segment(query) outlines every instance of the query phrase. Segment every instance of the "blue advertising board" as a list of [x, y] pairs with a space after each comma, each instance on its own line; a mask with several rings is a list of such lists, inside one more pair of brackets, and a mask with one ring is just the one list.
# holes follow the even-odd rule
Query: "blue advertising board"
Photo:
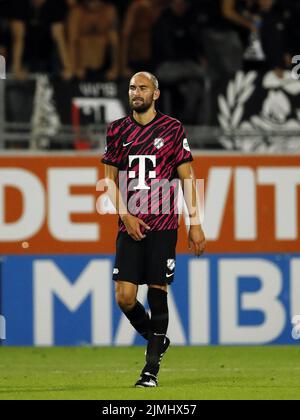
[[[243, 345], [300, 344], [292, 336], [292, 319], [300, 313], [300, 255], [246, 255], [208, 255], [199, 259], [185, 255], [178, 255], [176, 263], [176, 279], [169, 292], [170, 325], [168, 331], [174, 345]], [[113, 255], [63, 256], [40, 256], [8, 256], [2, 260], [1, 319], [6, 321], [6, 339], [2, 341], [2, 345], [13, 346], [45, 346], [92, 345], [98, 346], [143, 344], [143, 339], [137, 335], [114, 301], [114, 286], [111, 279], [114, 259]], [[140, 287], [139, 300], [146, 304], [147, 287]]]

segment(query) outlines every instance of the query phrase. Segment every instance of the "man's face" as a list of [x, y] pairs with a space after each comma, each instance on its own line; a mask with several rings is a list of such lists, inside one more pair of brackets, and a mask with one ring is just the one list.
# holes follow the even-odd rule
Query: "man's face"
[[171, 4], [172, 9], [175, 14], [179, 16], [180, 16], [184, 15], [187, 11], [189, 6], [188, 2], [185, 0], [173, 0]]
[[268, 10], [272, 9], [274, 2], [274, 0], [259, 0], [259, 4], [262, 11], [270, 11]]
[[31, 5], [32, 3], [33, 7], [38, 8], [42, 6], [44, 4], [45, 0], [31, 0]]
[[129, 100], [130, 106], [132, 110], [138, 113], [144, 113], [148, 111], [151, 107], [156, 98], [157, 90], [153, 84], [151, 80], [144, 76], [140, 75], [139, 76], [135, 76], [131, 79], [129, 87]]
[[85, 2], [84, 3], [86, 8], [91, 11], [96, 11], [98, 9], [100, 4], [101, 4], [101, 0], [85, 0]]

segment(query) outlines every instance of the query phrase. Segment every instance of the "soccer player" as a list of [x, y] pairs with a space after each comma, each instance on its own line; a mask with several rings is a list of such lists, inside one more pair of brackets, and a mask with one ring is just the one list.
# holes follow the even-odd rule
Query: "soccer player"
[[[159, 83], [155, 76], [147, 72], [139, 72], [132, 77], [129, 87], [129, 98], [132, 114], [114, 122], [108, 128], [106, 149], [102, 161], [105, 165], [105, 175], [108, 187], [108, 194], [119, 215], [119, 231], [116, 242], [116, 256], [113, 277], [116, 287], [116, 300], [119, 306], [134, 328], [147, 340], [146, 363], [135, 386], [140, 387], [154, 387], [158, 385], [157, 377], [162, 357], [170, 345], [170, 340], [166, 335], [169, 321], [167, 295], [168, 287], [174, 280], [175, 260], [175, 250], [177, 241], [178, 217], [176, 210], [176, 186], [170, 187], [167, 193], [165, 187], [171, 184], [175, 179], [184, 184], [184, 180], [190, 180], [191, 187], [185, 197], [190, 219], [189, 242], [197, 257], [204, 252], [205, 238], [200, 222], [198, 209], [195, 205], [196, 197], [196, 185], [191, 166], [192, 156], [182, 125], [179, 121], [157, 111], [155, 105], [160, 96]], [[151, 314], [151, 318], [141, 303], [137, 301], [138, 286], [143, 284], [148, 286], [148, 302]], [[161, 186], [164, 192], [162, 197]]]

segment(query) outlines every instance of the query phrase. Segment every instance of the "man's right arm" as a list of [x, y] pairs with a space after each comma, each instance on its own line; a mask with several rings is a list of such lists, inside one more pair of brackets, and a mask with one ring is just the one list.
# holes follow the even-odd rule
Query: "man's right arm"
[[107, 193], [111, 201], [120, 217], [126, 228], [128, 233], [134, 240], [139, 241], [145, 238], [140, 229], [140, 225], [141, 226], [148, 230], [151, 229], [142, 220], [128, 213], [127, 207], [124, 203], [119, 189], [118, 183], [119, 170], [117, 167], [110, 165], [105, 165], [105, 175], [106, 185], [108, 188]]
[[246, 28], [250, 30], [252, 32], [257, 32], [257, 30], [253, 22], [250, 20], [246, 18], [237, 12], [236, 7], [236, 0], [223, 0], [222, 3], [222, 12], [224, 17], [229, 20], [236, 24]]
[[24, 51], [25, 29], [25, 22], [18, 20], [12, 20], [11, 24], [12, 44], [13, 57], [12, 58], [12, 64], [13, 72], [17, 79], [22, 80], [26, 78], [26, 73], [23, 69], [22, 64], [23, 55]]
[[68, 21], [68, 39], [69, 51], [71, 66], [73, 72], [79, 79], [83, 79], [85, 76], [86, 69], [82, 66], [80, 58], [80, 47], [79, 43], [80, 37], [79, 29], [81, 22], [81, 13], [79, 8], [76, 5], [71, 12]]

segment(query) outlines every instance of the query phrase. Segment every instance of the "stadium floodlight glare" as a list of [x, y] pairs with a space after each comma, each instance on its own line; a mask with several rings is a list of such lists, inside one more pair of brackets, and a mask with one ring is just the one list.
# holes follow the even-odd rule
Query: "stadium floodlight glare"
[[5, 78], [6, 80], [6, 62], [5, 57], [4, 57], [0, 55], [0, 79], [4, 80]]

